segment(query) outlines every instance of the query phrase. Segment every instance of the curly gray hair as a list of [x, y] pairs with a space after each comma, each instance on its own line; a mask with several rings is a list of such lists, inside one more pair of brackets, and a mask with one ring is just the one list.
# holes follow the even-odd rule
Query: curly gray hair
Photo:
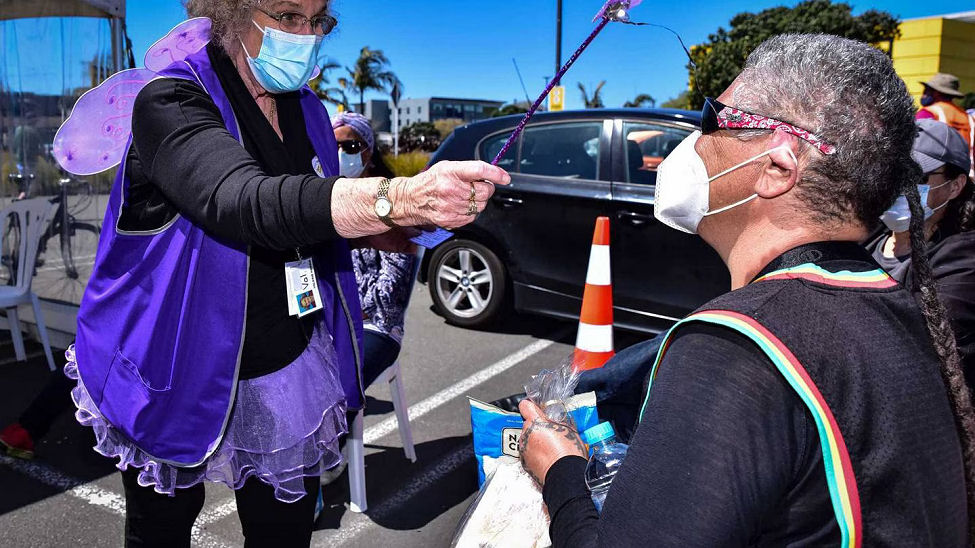
[[817, 34], [782, 34], [767, 40], [751, 53], [738, 80], [741, 84], [734, 92], [736, 107], [796, 124], [836, 146], [836, 154], [824, 156], [804, 144], [802, 152], [810, 161], [802, 173], [796, 190], [820, 223], [858, 221], [868, 227], [876, 226], [879, 217], [907, 187], [918, 183], [920, 172], [910, 155], [916, 133], [913, 101], [904, 82], [895, 72], [890, 58], [879, 50], [864, 43], [836, 36]]
[[212, 20], [211, 38], [228, 53], [233, 53], [240, 47], [239, 38], [241, 34], [251, 22], [251, 9], [264, 1], [262, 0], [184, 0], [184, 5], [190, 17], [206, 17]]

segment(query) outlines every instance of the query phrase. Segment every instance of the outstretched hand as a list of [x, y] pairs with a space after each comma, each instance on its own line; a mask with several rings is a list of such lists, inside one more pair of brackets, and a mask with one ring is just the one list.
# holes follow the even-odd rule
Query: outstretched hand
[[[446, 161], [437, 163], [427, 170], [407, 180], [397, 188], [398, 196], [394, 196], [393, 203], [405, 205], [405, 216], [416, 224], [430, 224], [449, 229], [457, 228], [472, 223], [478, 213], [483, 212], [495, 190], [495, 185], [505, 185], [510, 183], [510, 176], [502, 169], [480, 161]], [[472, 193], [476, 210], [471, 212]]]
[[520, 402], [519, 410], [526, 422], [519, 441], [519, 449], [523, 467], [540, 486], [544, 485], [546, 474], [553, 464], [564, 456], [580, 456], [585, 458], [588, 452], [574, 427], [566, 424], [550, 421], [538, 406], [526, 399]]

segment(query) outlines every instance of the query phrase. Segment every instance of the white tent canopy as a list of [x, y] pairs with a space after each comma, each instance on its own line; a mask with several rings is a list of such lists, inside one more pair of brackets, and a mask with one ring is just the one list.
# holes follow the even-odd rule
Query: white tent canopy
[[99, 17], [120, 19], [125, 17], [125, 0], [0, 0], [0, 20], [42, 17]]

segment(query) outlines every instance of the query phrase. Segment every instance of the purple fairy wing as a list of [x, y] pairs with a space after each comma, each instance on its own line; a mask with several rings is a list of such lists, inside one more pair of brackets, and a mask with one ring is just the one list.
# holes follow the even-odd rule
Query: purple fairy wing
[[81, 96], [74, 107], [71, 114], [58, 130], [53, 143], [53, 155], [63, 169], [76, 175], [91, 175], [113, 167], [121, 161], [130, 134], [133, 104], [139, 91], [157, 75], [152, 71], [144, 69], [129, 69], [116, 74]]
[[132, 69], [119, 72], [79, 98], [69, 117], [62, 125], [55, 137], [53, 148], [54, 156], [63, 169], [76, 175], [91, 175], [118, 165], [121, 161], [130, 135], [133, 104], [140, 90], [161, 71], [173, 63], [184, 60], [188, 56], [201, 50], [209, 41], [211, 22], [208, 18], [195, 18], [180, 23], [148, 50], [145, 59], [145, 69]]
[[210, 37], [211, 19], [201, 17], [187, 20], [174, 27], [167, 35], [154, 43], [147, 52], [143, 63], [147, 69], [158, 72], [164, 69], [173, 63], [184, 59], [188, 56], [199, 51], [209, 43]]
[[644, 0], [608, 0], [596, 15], [593, 20], [594, 22], [599, 20], [605, 18], [615, 21], [629, 21], [629, 10], [639, 5]]

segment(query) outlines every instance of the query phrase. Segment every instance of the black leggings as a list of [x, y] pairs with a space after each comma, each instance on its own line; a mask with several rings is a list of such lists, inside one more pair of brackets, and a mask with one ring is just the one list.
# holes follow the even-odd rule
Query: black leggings
[[[153, 547], [191, 547], [191, 528], [204, 505], [205, 492], [203, 484], [177, 490], [174, 497], [156, 493], [152, 487], [141, 487], [137, 481], [139, 470], [131, 469], [122, 472], [126, 503], [125, 545], [130, 548]], [[274, 488], [252, 476], [235, 494], [238, 512], [245, 540], [245, 548], [282, 547], [309, 547], [314, 524], [314, 513], [320, 481], [320, 477], [306, 477], [304, 483], [307, 495], [295, 503], [284, 503], [274, 498]]]

